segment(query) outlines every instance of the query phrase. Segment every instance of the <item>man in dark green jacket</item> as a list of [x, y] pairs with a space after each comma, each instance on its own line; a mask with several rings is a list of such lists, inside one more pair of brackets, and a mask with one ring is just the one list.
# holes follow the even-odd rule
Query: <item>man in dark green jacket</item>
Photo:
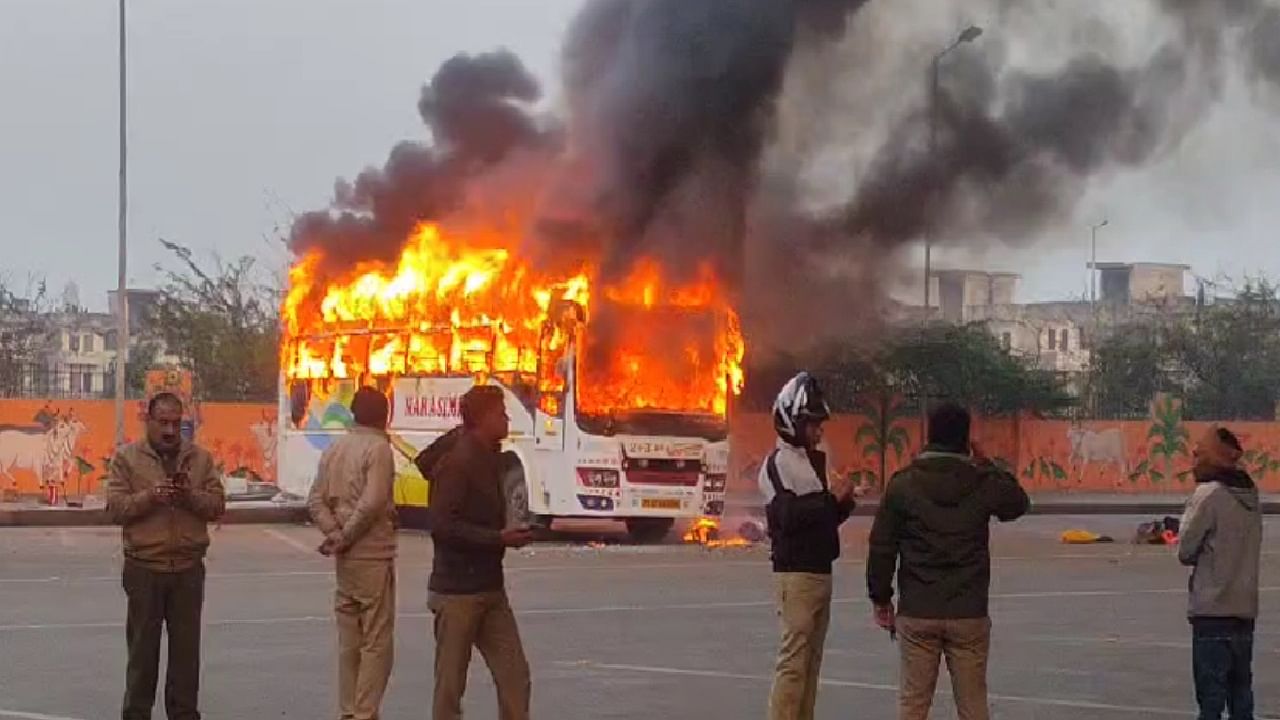
[[[871, 530], [867, 568], [868, 587], [877, 623], [901, 638], [900, 720], [926, 720], [933, 700], [941, 656], [945, 654], [960, 720], [988, 720], [986, 673], [991, 627], [988, 611], [990, 572], [989, 531], [990, 517], [1009, 522], [1027, 513], [1031, 501], [1014, 476], [993, 465], [970, 440], [970, 414], [962, 407], [949, 403], [938, 406], [929, 416], [928, 445], [923, 453], [890, 480]], [[893, 602], [895, 569], [900, 595], [896, 611]]]

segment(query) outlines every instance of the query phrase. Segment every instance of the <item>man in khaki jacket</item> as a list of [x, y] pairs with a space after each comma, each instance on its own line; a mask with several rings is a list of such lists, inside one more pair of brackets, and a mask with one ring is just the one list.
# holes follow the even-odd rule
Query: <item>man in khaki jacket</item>
[[206, 523], [216, 520], [225, 509], [224, 491], [212, 457], [206, 450], [182, 439], [180, 432], [183, 410], [181, 399], [170, 393], [159, 393], [149, 401], [145, 439], [117, 450], [109, 465], [107, 513], [112, 521], [123, 526], [124, 561], [123, 584], [128, 600], [126, 636], [128, 648], [126, 687], [122, 712], [122, 720], [150, 720], [158, 677], [162, 626], [168, 629], [168, 665], [165, 687], [165, 707], [168, 720], [199, 720], [198, 701], [202, 604], [205, 579], [203, 559], [210, 541]]
[[368, 387], [357, 390], [351, 405], [356, 425], [323, 453], [308, 502], [311, 517], [325, 536], [320, 552], [336, 557], [336, 583], [335, 605], [339, 642], [339, 703], [342, 720], [376, 720], [393, 665], [395, 602], [396, 595], [394, 562], [397, 550], [393, 490], [395, 467], [393, 454], [386, 431], [390, 403], [380, 391]]

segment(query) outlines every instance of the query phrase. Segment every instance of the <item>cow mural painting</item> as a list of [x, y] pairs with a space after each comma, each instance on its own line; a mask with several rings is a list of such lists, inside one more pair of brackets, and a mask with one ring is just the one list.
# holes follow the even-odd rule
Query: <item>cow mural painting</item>
[[[1153, 405], [1150, 420], [1101, 421], [1074, 421], [1019, 417], [974, 419], [974, 435], [994, 462], [1016, 474], [1028, 491], [1044, 493], [1163, 493], [1185, 495], [1193, 491], [1191, 439], [1216, 423], [1204, 421], [1183, 421], [1178, 401], [1162, 396]], [[879, 476], [882, 460], [885, 474], [889, 478], [920, 450], [919, 423], [899, 420], [894, 427], [902, 431], [892, 442], [870, 442], [878, 417], [846, 414], [833, 417], [825, 436], [834, 472], [860, 480]], [[735, 416], [730, 474], [732, 502], [749, 503], [755, 492], [757, 472], [774, 443], [770, 417], [764, 413], [741, 413]], [[1280, 422], [1225, 422], [1246, 446], [1245, 465], [1264, 492], [1280, 492]]]
[[[42, 400], [4, 399], [0, 401], [0, 501], [60, 504], [100, 495], [110, 457], [114, 451], [114, 405], [112, 400]], [[275, 484], [275, 410], [268, 404], [201, 403], [193, 429], [198, 440], [213, 453], [226, 478]], [[126, 415], [126, 442], [142, 437], [146, 402], [140, 399]]]
[[38, 410], [27, 425], [6, 425], [0, 432], [0, 476], [7, 484], [3, 489], [18, 488], [18, 478], [24, 471], [36, 477], [36, 487], [49, 504], [56, 504], [65, 493], [67, 479], [73, 464], [76, 478], [82, 479], [85, 471], [94, 469], [92, 463], [76, 453], [87, 426], [72, 411], [64, 412], [47, 404]]

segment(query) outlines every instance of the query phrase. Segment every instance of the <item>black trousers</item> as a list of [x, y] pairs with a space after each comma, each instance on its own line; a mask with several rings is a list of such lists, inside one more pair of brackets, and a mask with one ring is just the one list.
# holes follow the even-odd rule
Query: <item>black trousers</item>
[[1193, 618], [1193, 673], [1200, 720], [1220, 720], [1226, 711], [1232, 720], [1254, 720], [1254, 698], [1252, 686], [1252, 661], [1255, 629], [1253, 620], [1229, 618]]
[[164, 704], [168, 720], [200, 720], [198, 701], [200, 661], [201, 618], [206, 570], [202, 563], [180, 572], [156, 572], [126, 560], [123, 572], [123, 586], [128, 599], [126, 635], [128, 650], [126, 685], [121, 720], [150, 720], [157, 689], [162, 634], [167, 628], [168, 642], [168, 665], [166, 674]]

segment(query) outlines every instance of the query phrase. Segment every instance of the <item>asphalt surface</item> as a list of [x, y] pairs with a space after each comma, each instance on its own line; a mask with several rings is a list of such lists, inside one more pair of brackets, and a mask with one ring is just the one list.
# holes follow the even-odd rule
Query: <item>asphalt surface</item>
[[[616, 539], [591, 532], [524, 550], [508, 560], [510, 590], [534, 670], [536, 718], [611, 718], [728, 719], [764, 717], [776, 632], [766, 555], [762, 548], [710, 550], [676, 545], [649, 547], [591, 543]], [[1139, 517], [1034, 517], [996, 530], [993, 596], [995, 631], [991, 676], [994, 718], [1059, 720], [1193, 717], [1189, 665], [1189, 631], [1183, 616], [1186, 574], [1166, 548], [1128, 545], [1066, 546], [1057, 543], [1060, 530], [1078, 526], [1126, 538]], [[202, 704], [207, 720], [334, 719], [334, 631], [330, 613], [332, 580], [329, 564], [311, 550], [319, 536], [307, 527], [238, 525], [217, 530], [209, 563]], [[0, 528], [0, 720], [108, 720], [117, 716], [124, 667], [123, 610], [117, 533], [109, 528]], [[837, 568], [837, 599], [823, 673], [818, 718], [894, 718], [897, 649], [869, 620], [862, 575], [867, 519], [855, 518], [847, 527], [846, 558]], [[387, 720], [429, 717], [432, 642], [424, 598], [431, 544], [421, 534], [402, 537], [397, 665], [384, 709]], [[1272, 552], [1263, 559], [1263, 617], [1259, 624], [1255, 673], [1260, 717], [1280, 718], [1280, 556]], [[477, 656], [466, 707], [469, 718], [496, 718], [492, 686]], [[944, 679], [932, 717], [955, 718]], [[1268, 548], [1280, 541], [1280, 521], [1268, 521]]]

